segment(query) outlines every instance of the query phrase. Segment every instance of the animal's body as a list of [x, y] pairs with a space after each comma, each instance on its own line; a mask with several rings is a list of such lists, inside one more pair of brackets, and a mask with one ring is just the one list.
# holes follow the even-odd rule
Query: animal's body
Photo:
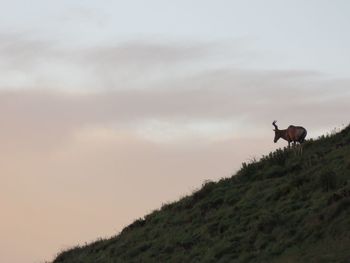
[[290, 143], [293, 142], [295, 145], [297, 142], [301, 144], [305, 141], [305, 138], [307, 134], [307, 130], [303, 127], [299, 126], [295, 126], [291, 125], [286, 129], [282, 130], [279, 130], [276, 124], [276, 121], [275, 121], [272, 123], [275, 128], [274, 130], [275, 132], [275, 136], [274, 141], [275, 143], [281, 138], [287, 141], [288, 143], [288, 147], [290, 147]]

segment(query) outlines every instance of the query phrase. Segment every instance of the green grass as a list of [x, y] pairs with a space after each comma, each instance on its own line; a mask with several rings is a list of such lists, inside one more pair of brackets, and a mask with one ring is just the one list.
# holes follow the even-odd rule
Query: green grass
[[165, 204], [161, 209], [135, 221], [116, 236], [110, 239], [97, 241], [86, 246], [73, 248], [58, 255], [53, 263], [84, 263], [165, 262], [169, 263], [206, 262], [222, 263], [227, 262], [272, 262], [345, 263], [350, 261], [350, 126], [339, 133], [321, 137], [317, 140], [310, 140], [305, 143], [302, 156], [298, 155], [292, 150], [280, 149], [249, 163], [243, 163], [241, 169], [233, 177], [223, 179], [218, 182], [205, 182], [200, 190], [173, 203]]

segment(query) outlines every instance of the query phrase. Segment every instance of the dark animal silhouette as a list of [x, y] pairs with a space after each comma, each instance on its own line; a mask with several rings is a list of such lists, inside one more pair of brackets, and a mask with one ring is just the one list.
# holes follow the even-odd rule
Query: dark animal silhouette
[[301, 144], [305, 141], [305, 138], [307, 134], [307, 130], [304, 128], [300, 126], [296, 126], [290, 125], [287, 129], [281, 130], [279, 130], [276, 124], [277, 121], [276, 120], [271, 124], [275, 127], [274, 131], [275, 131], [274, 143], [275, 143], [281, 138], [282, 138], [288, 142], [288, 147], [290, 147], [290, 143], [293, 142], [294, 144], [294, 146], [297, 142]]

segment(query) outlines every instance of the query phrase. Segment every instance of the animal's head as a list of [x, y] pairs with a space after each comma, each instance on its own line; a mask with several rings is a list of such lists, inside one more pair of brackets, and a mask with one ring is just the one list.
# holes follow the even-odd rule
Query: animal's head
[[276, 124], [277, 121], [275, 121], [277, 120], [273, 121], [272, 125], [276, 128], [272, 130], [275, 132], [274, 143], [276, 143], [279, 139], [281, 136], [278, 128]]

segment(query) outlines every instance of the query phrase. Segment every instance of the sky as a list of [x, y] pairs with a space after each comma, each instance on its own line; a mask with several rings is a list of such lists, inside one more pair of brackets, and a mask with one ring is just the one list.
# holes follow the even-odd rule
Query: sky
[[309, 139], [331, 132], [349, 123], [350, 99], [350, 37], [348, 33], [350, 1], [295, 0], [287, 1], [268, 0], [264, 1], [192, 0], [106, 1], [0, 1], [0, 146], [0, 206], [1, 210], [0, 237], [0, 261], [10, 263], [51, 261], [58, 252], [76, 245], [115, 235], [134, 220], [160, 208], [164, 203], [175, 201], [199, 188], [205, 180], [216, 180], [233, 175], [243, 162], [247, 162], [277, 148], [286, 146], [286, 142], [273, 143], [272, 121], [276, 119], [280, 129], [292, 124], [307, 127]]

